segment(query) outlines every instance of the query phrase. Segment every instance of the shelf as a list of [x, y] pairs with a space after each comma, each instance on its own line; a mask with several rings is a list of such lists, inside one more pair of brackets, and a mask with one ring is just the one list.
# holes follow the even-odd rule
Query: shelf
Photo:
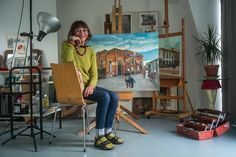
[[[22, 84], [31, 84], [30, 82], [12, 82], [11, 84], [13, 85]], [[32, 84], [37, 84], [41, 83], [39, 82], [32, 82]]]
[[10, 91], [6, 91], [2, 92], [1, 90], [0, 94], [7, 95], [19, 95], [30, 94], [30, 91], [26, 92], [14, 92], [13, 90], [12, 94]]
[[[19, 75], [21, 76], [24, 75], [28, 76], [31, 74], [28, 72], [22, 72], [18, 71], [14, 72], [13, 70], [12, 75], [17, 75], [15, 76]], [[0, 74], [5, 75], [9, 75], [10, 71], [0, 71]], [[38, 73], [32, 73], [32, 75], [37, 76], [40, 74]]]
[[227, 78], [214, 77], [205, 77], [201, 78], [198, 78], [197, 81], [201, 81], [212, 80], [225, 80]]
[[[60, 110], [62, 109], [58, 106], [54, 106], [52, 107], [48, 107], [50, 108], [46, 109], [42, 116], [43, 117], [45, 117], [56, 112], [62, 111]], [[17, 117], [30, 117], [31, 116], [30, 113], [28, 114], [15, 114], [12, 116]], [[33, 117], [40, 117], [40, 113], [33, 113]]]

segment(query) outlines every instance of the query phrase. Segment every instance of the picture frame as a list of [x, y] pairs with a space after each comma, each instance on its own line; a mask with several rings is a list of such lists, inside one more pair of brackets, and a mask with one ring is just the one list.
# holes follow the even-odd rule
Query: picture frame
[[[123, 12], [122, 15], [122, 33], [129, 33], [146, 32], [159, 32], [159, 11], [140, 11], [136, 12]], [[141, 21], [143, 21], [143, 18], [139, 17], [143, 15], [147, 15], [154, 16], [153, 18], [156, 20], [155, 25], [149, 24], [144, 25], [140, 26], [141, 25]]]
[[18, 36], [18, 37], [17, 39], [17, 34], [15, 33], [10, 33], [6, 34], [6, 44], [7, 50], [14, 50], [16, 46], [16, 55], [24, 55], [24, 54], [26, 51], [27, 41], [27, 37]]
[[122, 33], [131, 33], [132, 31], [132, 14], [130, 13], [126, 13], [122, 15]]
[[9, 34], [6, 34], [6, 49], [9, 50], [13, 50], [13, 42], [16, 37], [16, 34], [11, 33], [7, 33]]
[[[4, 50], [3, 59], [3, 67], [7, 67], [10, 68], [11, 62], [12, 64], [13, 56], [13, 50], [6, 50], [5, 52]], [[39, 65], [41, 65], [42, 52], [43, 54], [42, 50], [37, 49], [33, 49], [32, 55], [33, 59], [39, 60], [38, 61]], [[23, 57], [16, 56], [15, 59], [18, 58], [21, 64], [22, 59], [19, 59], [21, 58], [25, 58]], [[16, 65], [15, 62], [14, 65]]]
[[152, 27], [157, 27], [158, 25], [158, 16], [157, 12], [141, 12], [139, 15], [139, 20], [140, 28], [144, 28], [154, 26]]

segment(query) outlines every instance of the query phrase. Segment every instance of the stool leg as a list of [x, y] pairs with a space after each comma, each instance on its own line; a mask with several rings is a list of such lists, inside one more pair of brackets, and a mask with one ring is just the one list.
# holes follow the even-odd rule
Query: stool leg
[[57, 112], [57, 108], [55, 108], [55, 110], [53, 122], [51, 132], [50, 143], [49, 141], [50, 145], [52, 142], [54, 130], [54, 126], [56, 122]]
[[87, 134], [89, 134], [90, 133], [89, 124], [90, 126], [88, 114], [88, 110], [87, 105], [85, 109], [86, 117], [86, 125], [87, 123], [86, 130]]
[[86, 152], [86, 121], [85, 123], [86, 119], [85, 121], [86, 117], [85, 118], [86, 114], [86, 108], [85, 110], [86, 106], [85, 104], [82, 108], [83, 123], [83, 142], [84, 152]]

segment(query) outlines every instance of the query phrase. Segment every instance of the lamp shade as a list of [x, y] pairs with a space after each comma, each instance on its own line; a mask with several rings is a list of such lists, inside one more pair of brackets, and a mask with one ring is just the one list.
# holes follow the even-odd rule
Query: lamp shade
[[37, 20], [39, 28], [39, 33], [37, 39], [39, 41], [40, 41], [49, 33], [57, 32], [60, 28], [61, 26], [60, 22], [57, 18], [46, 12], [39, 12], [37, 16]]

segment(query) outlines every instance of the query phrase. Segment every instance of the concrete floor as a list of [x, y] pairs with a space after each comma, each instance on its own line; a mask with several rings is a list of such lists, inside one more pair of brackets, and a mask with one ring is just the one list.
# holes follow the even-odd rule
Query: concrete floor
[[[51, 156], [56, 157], [73, 157], [77, 156], [82, 157], [146, 157], [144, 156], [153, 157], [223, 157], [221, 156], [230, 157], [236, 156], [236, 128], [231, 128], [227, 133], [209, 140], [199, 141], [182, 136], [176, 133], [176, 124], [180, 122], [174, 120], [166, 119], [157, 117], [149, 119], [144, 118], [136, 121], [148, 131], [147, 135], [138, 133], [134, 128], [122, 121], [119, 126], [118, 135], [126, 141], [123, 145], [117, 146], [111, 151], [107, 151], [99, 150], [93, 147], [94, 133], [94, 129], [88, 136], [88, 145], [86, 154], [82, 150], [82, 137], [78, 136], [75, 134], [81, 126], [82, 121], [79, 119], [63, 119], [63, 129], [56, 129], [55, 132], [56, 137], [51, 145], [49, 143], [49, 135], [44, 135], [44, 140], [40, 140], [38, 134], [36, 137], [38, 148], [38, 152], [34, 152], [33, 142], [32, 138], [19, 136], [14, 140], [11, 141], [4, 145], [0, 145], [0, 157], [7, 157], [49, 157]], [[46, 120], [45, 125], [45, 130], [50, 130], [51, 120]], [[6, 134], [0, 137], [1, 144], [10, 135]]]

